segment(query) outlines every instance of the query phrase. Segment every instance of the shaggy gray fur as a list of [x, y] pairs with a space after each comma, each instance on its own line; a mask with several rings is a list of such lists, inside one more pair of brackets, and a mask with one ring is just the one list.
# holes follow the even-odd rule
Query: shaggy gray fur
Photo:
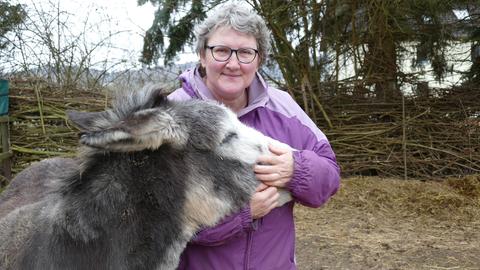
[[[252, 169], [257, 156], [267, 152], [268, 139], [241, 124], [229, 110], [220, 105], [202, 101], [170, 102], [163, 95], [160, 90], [146, 89], [138, 92], [120, 95], [111, 110], [95, 113], [70, 112], [69, 117], [81, 130], [80, 141], [82, 145], [77, 160], [59, 159], [41, 162], [20, 174], [9, 189], [0, 198], [0, 269], [62, 269], [114, 270], [129, 269], [176, 269], [179, 257], [186, 244], [199, 228], [213, 225], [227, 215], [246, 205], [258, 184]], [[24, 199], [30, 189], [33, 195], [30, 199]], [[33, 183], [28, 181], [29, 177], [34, 179]]]

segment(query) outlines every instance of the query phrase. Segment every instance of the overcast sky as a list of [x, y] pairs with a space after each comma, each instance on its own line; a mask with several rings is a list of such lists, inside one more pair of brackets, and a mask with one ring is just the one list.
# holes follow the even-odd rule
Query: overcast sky
[[[141, 55], [141, 51], [143, 44], [143, 37], [145, 32], [152, 24], [156, 8], [149, 3], [147, 3], [142, 6], [137, 6], [137, 0], [28, 0], [12, 0], [12, 3], [20, 3], [27, 6], [28, 9], [42, 10], [51, 14], [55, 14], [56, 5], [63, 12], [65, 12], [69, 27], [72, 32], [81, 33], [86, 21], [95, 27], [87, 33], [90, 41], [94, 44], [103, 37], [108, 36], [109, 33], [116, 33], [112, 41], [115, 48], [102, 49], [97, 50], [96, 57], [105, 59], [106, 56], [109, 59], [125, 59], [130, 65], [139, 66], [138, 60]], [[180, 57], [177, 62], [181, 63], [192, 59], [192, 54], [187, 57]], [[29, 15], [35, 13], [30, 11]]]

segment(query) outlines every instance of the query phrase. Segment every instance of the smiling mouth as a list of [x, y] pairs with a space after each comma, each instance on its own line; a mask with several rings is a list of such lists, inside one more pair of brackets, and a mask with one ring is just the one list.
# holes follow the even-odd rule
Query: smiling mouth
[[236, 74], [223, 74], [224, 76], [233, 77], [239, 77], [242, 75]]

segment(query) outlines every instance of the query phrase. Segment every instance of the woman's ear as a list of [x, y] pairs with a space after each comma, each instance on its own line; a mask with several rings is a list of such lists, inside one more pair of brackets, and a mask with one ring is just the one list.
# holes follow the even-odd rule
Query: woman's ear
[[263, 63], [262, 62], [262, 58], [260, 53], [259, 52], [255, 60], [257, 63], [257, 71], [258, 71]]
[[200, 58], [200, 63], [201, 67], [205, 68], [206, 66], [206, 60], [207, 62], [205, 51], [204, 51], [199, 54]]
[[199, 54], [200, 58], [200, 66], [198, 70], [199, 70], [200, 75], [202, 78], [206, 76], [206, 61], [207, 63], [206, 55], [205, 51], [204, 51]]

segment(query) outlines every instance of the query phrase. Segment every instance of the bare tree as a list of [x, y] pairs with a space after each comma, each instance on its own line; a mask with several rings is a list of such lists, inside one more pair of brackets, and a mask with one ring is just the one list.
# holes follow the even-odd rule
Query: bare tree
[[[126, 60], [109, 58], [109, 52], [118, 49], [118, 45], [112, 43], [112, 39], [122, 31], [112, 31], [108, 28], [112, 19], [92, 6], [92, 12], [88, 12], [79, 23], [78, 18], [64, 10], [60, 0], [51, 0], [41, 5], [33, 1], [24, 7], [28, 14], [25, 20], [10, 37], [15, 45], [9, 56], [1, 59], [0, 65], [9, 69], [11, 73], [22, 73], [28, 75], [44, 77], [49, 81], [67, 89], [73, 87], [96, 87], [102, 84], [108, 73]], [[95, 21], [89, 16], [95, 12]]]

